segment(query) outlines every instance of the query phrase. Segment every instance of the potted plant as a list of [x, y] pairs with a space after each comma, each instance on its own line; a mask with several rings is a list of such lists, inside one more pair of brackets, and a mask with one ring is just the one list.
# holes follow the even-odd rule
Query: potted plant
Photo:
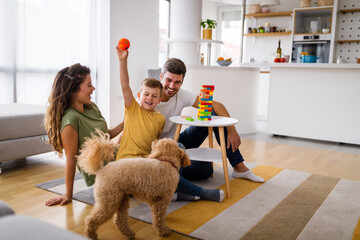
[[215, 29], [216, 25], [217, 27], [217, 22], [215, 20], [208, 19], [201, 21], [201, 23], [200, 24], [203, 29], [203, 39], [212, 39], [212, 29]]

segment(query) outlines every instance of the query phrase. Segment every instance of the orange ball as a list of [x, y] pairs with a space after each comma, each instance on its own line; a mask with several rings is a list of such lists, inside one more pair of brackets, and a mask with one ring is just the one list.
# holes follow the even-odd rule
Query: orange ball
[[128, 39], [124, 38], [123, 38], [119, 40], [118, 45], [119, 48], [125, 51], [126, 50], [130, 47], [130, 43]]

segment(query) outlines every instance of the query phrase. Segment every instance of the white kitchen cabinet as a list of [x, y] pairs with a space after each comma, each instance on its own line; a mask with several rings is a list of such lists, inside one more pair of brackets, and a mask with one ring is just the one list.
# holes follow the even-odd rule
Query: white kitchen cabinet
[[352, 64], [288, 64], [283, 66], [279, 65], [271, 67], [268, 117], [267, 130], [271, 134], [347, 143], [356, 144], [360, 144], [360, 78], [360, 65]]

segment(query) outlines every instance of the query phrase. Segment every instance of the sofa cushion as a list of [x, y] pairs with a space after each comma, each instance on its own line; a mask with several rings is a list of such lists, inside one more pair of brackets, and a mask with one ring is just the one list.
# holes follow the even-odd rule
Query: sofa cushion
[[85, 237], [57, 227], [30, 217], [19, 215], [11, 215], [11, 216], [0, 217], [0, 239], [22, 240], [26, 239], [27, 240], [62, 240], [66, 239], [77, 240], [82, 240], [87, 239]]
[[11, 104], [0, 104], [0, 141], [4, 140], [13, 139], [31, 136], [42, 135], [46, 133], [43, 123], [44, 115], [46, 110], [46, 106], [26, 104], [16, 103]]
[[53, 151], [51, 146], [45, 139], [47, 138], [46, 134], [41, 136], [27, 137], [23, 138], [0, 141], [0, 162], [3, 162], [11, 160], [19, 159], [38, 154]]
[[0, 200], [0, 217], [7, 215], [15, 214], [14, 213], [13, 209], [11, 209], [4, 201]]

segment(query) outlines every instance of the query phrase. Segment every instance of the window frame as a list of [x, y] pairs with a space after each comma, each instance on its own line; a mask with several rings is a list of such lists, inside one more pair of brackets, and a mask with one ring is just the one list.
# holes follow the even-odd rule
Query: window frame
[[[245, 11], [245, 4], [241, 4], [243, 5], [236, 5], [219, 7], [218, 10], [218, 15], [217, 20], [218, 24], [217, 39], [221, 40], [222, 32], [223, 31], [222, 27], [223, 13], [226, 12], [241, 11], [241, 16], [242, 26], [240, 30], [240, 44], [239, 57], [238, 55], [240, 62], [238, 63], [243, 63], [243, 57], [244, 31]], [[216, 56], [220, 56], [221, 48], [221, 46], [220, 46], [216, 48]]]

